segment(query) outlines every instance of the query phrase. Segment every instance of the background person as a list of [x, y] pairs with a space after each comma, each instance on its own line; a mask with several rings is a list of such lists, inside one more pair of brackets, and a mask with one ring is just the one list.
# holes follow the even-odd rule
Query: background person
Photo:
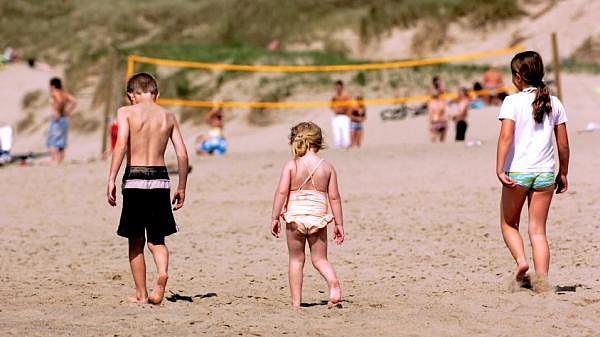
[[224, 125], [223, 106], [223, 102], [218, 102], [204, 117], [204, 122], [209, 125], [210, 129], [207, 135], [199, 135], [196, 139], [196, 153], [199, 155], [211, 155], [215, 153], [221, 155], [225, 154], [227, 150], [227, 143], [224, 136]]
[[447, 123], [448, 107], [446, 101], [442, 99], [438, 91], [433, 91], [432, 97], [427, 104], [429, 127], [431, 143], [435, 143], [437, 141], [444, 142], [447, 129]]
[[503, 94], [497, 90], [501, 89], [504, 85], [503, 82], [502, 75], [496, 68], [494, 65], [490, 65], [487, 71], [483, 75], [483, 89], [490, 91], [485, 94], [486, 104], [492, 104], [497, 105], [501, 103], [503, 98], [506, 96], [506, 92], [502, 97], [499, 95]]
[[364, 126], [363, 124], [366, 119], [366, 107], [364, 103], [364, 99], [361, 95], [355, 96], [355, 104], [352, 108], [351, 115], [350, 114], [351, 124], [350, 126], [351, 130], [351, 146], [361, 147], [362, 141], [364, 130]]
[[350, 125], [351, 121], [349, 116], [350, 106], [348, 105], [336, 105], [337, 102], [345, 102], [349, 104], [352, 96], [344, 89], [344, 84], [341, 80], [335, 81], [335, 94], [331, 100], [331, 109], [334, 113], [332, 120], [333, 135], [335, 148], [347, 148], [351, 145], [350, 136]]
[[48, 149], [50, 156], [50, 163], [56, 165], [61, 164], [64, 160], [67, 143], [69, 119], [76, 106], [77, 102], [73, 96], [63, 88], [61, 79], [55, 77], [50, 80], [50, 92], [52, 112], [50, 125], [48, 130], [47, 143]]
[[452, 117], [456, 124], [456, 128], [455, 141], [464, 141], [466, 132], [468, 125], [467, 121], [467, 117], [470, 101], [469, 93], [467, 88], [462, 87], [459, 91], [457, 101], [457, 113]]

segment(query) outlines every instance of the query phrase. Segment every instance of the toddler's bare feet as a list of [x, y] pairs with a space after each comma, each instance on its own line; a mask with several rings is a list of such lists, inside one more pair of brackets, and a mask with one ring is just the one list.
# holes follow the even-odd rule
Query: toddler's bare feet
[[157, 274], [157, 279], [156, 284], [152, 292], [148, 298], [149, 303], [157, 305], [161, 303], [164, 297], [164, 293], [165, 293], [168, 276], [167, 274], [159, 274], [158, 276]]
[[522, 282], [527, 271], [528, 271], [529, 267], [527, 263], [528, 262], [523, 261], [521, 263], [517, 262], [517, 265], [515, 273], [515, 278], [517, 282]]
[[330, 293], [328, 305], [329, 308], [338, 307], [336, 308], [341, 308], [342, 304], [341, 303], [341, 289], [339, 283], [339, 281], [335, 281], [330, 286], [329, 293]]

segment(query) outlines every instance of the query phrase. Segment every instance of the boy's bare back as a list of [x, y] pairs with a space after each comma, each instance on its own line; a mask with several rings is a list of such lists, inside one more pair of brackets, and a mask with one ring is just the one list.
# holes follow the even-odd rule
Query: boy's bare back
[[167, 110], [154, 103], [140, 103], [134, 105], [122, 107], [118, 110], [119, 125], [127, 125], [129, 133], [128, 138], [127, 164], [131, 166], [165, 166], [164, 157], [167, 144], [173, 133], [176, 122], [173, 114]]

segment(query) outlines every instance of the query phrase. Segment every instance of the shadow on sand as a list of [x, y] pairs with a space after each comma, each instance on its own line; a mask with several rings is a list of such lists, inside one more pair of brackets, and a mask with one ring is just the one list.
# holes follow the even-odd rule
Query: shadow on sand
[[323, 300], [319, 302], [307, 303], [301, 303], [300, 307], [305, 307], [322, 306], [326, 306], [328, 305], [328, 301]]
[[194, 298], [204, 299], [205, 298], [215, 297], [219, 296], [216, 293], [212, 292], [204, 294], [192, 295], [193, 296], [180, 295], [180, 294], [169, 291], [171, 295], [164, 298], [168, 301], [173, 302], [181, 301], [192, 302]]

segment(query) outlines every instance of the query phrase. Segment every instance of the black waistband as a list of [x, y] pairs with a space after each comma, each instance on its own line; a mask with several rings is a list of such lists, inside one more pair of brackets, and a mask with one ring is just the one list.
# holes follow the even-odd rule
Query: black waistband
[[123, 176], [123, 180], [134, 179], [154, 180], [159, 179], [169, 179], [167, 168], [164, 166], [127, 166]]

